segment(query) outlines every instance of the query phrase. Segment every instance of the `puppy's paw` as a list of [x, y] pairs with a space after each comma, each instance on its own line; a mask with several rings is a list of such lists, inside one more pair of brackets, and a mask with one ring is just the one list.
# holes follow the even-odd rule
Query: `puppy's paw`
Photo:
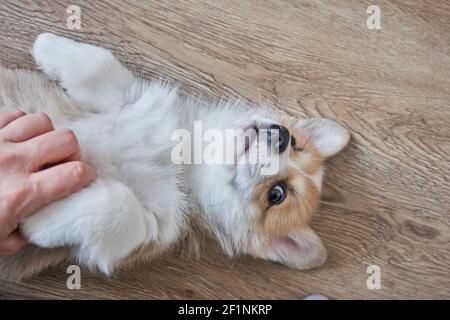
[[39, 67], [45, 73], [51, 78], [58, 81], [60, 71], [58, 61], [64, 58], [61, 55], [63, 48], [69, 44], [66, 43], [72, 41], [55, 35], [51, 33], [41, 33], [36, 39], [33, 46], [32, 50], [32, 54], [34, 58], [36, 63]]
[[147, 212], [143, 215], [145, 215], [145, 219], [147, 228], [147, 236], [146, 241], [150, 242], [157, 241], [158, 239], [159, 228], [158, 227], [158, 222], [154, 214], [150, 212]]
[[[155, 238], [158, 232], [156, 221], [149, 221], [147, 213], [132, 191], [125, 185], [118, 181], [110, 180], [94, 181], [93, 186], [99, 188], [90, 193], [89, 197], [81, 200], [86, 206], [90, 208], [91, 212], [85, 216], [80, 212], [77, 216], [78, 226], [73, 226], [74, 242], [78, 248], [77, 255], [81, 264], [85, 265], [92, 269], [97, 269], [107, 275], [111, 274], [119, 261], [125, 258], [135, 249], [141, 245], [149, 242], [149, 233], [153, 234], [151, 239]], [[97, 200], [101, 203], [92, 207]], [[152, 229], [148, 230], [150, 224]]]

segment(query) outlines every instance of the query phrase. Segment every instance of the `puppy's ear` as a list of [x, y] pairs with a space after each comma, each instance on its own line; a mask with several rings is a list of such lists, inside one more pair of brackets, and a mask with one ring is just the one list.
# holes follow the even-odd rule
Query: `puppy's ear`
[[280, 263], [289, 267], [297, 269], [304, 270], [320, 266], [325, 262], [327, 255], [327, 251], [320, 239], [310, 227], [305, 227], [305, 228], [292, 234], [273, 241], [269, 245], [266, 252], [262, 256], [262, 258]]
[[337, 123], [331, 120], [323, 118], [313, 118], [299, 122], [298, 126], [307, 137], [312, 141], [319, 152], [325, 159], [336, 154], [342, 150], [348, 143], [350, 139], [350, 134], [346, 129]]

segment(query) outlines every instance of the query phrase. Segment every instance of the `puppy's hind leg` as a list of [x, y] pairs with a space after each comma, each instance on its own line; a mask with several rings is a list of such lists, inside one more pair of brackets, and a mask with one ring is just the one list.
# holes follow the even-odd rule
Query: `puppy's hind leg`
[[109, 50], [92, 45], [75, 41], [49, 33], [44, 33], [39, 35], [35, 41], [32, 53], [37, 64], [49, 77], [59, 82], [62, 87], [66, 89], [67, 94], [76, 101], [85, 106], [94, 112], [100, 112], [134, 102], [133, 93], [133, 84], [138, 87], [137, 80], [131, 72], [118, 61]]
[[74, 247], [78, 258], [81, 263], [90, 267], [99, 269], [106, 274], [110, 274], [117, 263], [131, 253], [134, 249], [143, 244], [157, 241], [159, 228], [154, 214], [143, 207], [133, 193], [127, 186], [116, 180], [102, 178], [98, 178], [90, 186], [68, 197], [52, 203], [37, 211], [21, 223], [21, 230], [30, 242], [44, 248], [53, 248], [63, 246], [69, 246]]

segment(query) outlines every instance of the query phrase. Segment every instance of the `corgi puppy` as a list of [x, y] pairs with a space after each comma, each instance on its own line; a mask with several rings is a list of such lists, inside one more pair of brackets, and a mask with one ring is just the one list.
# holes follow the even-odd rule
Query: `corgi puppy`
[[[32, 244], [14, 256], [0, 258], [0, 274], [15, 279], [26, 277], [64, 259], [75, 259], [80, 264], [109, 275], [118, 267], [156, 256], [180, 243], [189, 244], [199, 237], [215, 239], [227, 256], [247, 255], [280, 263], [292, 268], [306, 269], [322, 265], [326, 258], [326, 248], [308, 224], [319, 202], [324, 171], [323, 161], [343, 150], [350, 138], [348, 131], [339, 124], [323, 118], [295, 119], [277, 110], [252, 106], [241, 101], [211, 103], [177, 93], [177, 89], [164, 81], [149, 81], [136, 77], [106, 49], [46, 33], [36, 39], [32, 52], [37, 65], [51, 79], [57, 82], [58, 86], [36, 72], [0, 69], [0, 112], [16, 107], [28, 112], [46, 112], [53, 120], [56, 127], [68, 127], [77, 135], [82, 151], [82, 160], [96, 169], [97, 180], [83, 190], [41, 208], [20, 224], [21, 231]], [[228, 161], [220, 161], [220, 154], [230, 130], [236, 133], [231, 140], [245, 141], [234, 149]], [[268, 155], [252, 161], [246, 161], [266, 147]], [[207, 152], [217, 161], [204, 162]], [[213, 141], [219, 146], [210, 153]]]

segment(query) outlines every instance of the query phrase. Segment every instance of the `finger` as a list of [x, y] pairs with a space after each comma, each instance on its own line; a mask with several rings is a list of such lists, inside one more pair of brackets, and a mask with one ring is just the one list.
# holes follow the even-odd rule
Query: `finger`
[[76, 161], [68, 162], [34, 173], [27, 179], [30, 186], [30, 198], [26, 205], [22, 210], [20, 220], [35, 210], [53, 201], [67, 196], [82, 189], [95, 179], [95, 173], [92, 167], [82, 162]]
[[29, 140], [25, 144], [23, 147], [31, 151], [27, 153], [33, 155], [31, 165], [33, 171], [38, 169], [46, 165], [53, 164], [64, 161], [72, 161], [80, 159], [80, 149], [78, 141], [74, 133], [69, 129], [56, 129], [58, 130], [51, 131]]
[[11, 255], [15, 253], [25, 246], [27, 243], [26, 239], [22, 236], [18, 229], [16, 230], [10, 234], [6, 240], [0, 241], [0, 255]]
[[2, 128], [1, 135], [5, 140], [12, 142], [23, 142], [27, 140], [53, 130], [53, 125], [51, 120], [46, 114], [42, 113], [33, 113], [21, 117]]
[[25, 115], [26, 113], [20, 110], [16, 109], [12, 110], [11, 110], [1, 113], [0, 114], [0, 129], [4, 127], [13, 121]]

